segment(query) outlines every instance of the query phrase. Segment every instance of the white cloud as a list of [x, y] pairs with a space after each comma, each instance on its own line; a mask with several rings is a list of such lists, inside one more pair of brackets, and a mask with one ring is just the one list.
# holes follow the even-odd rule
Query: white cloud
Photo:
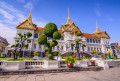
[[[12, 38], [15, 37], [16, 33], [15, 25], [16, 27], [20, 22], [24, 21], [27, 17], [24, 15], [25, 13], [17, 9], [13, 6], [5, 2], [0, 1], [0, 14], [3, 15], [4, 18], [2, 19], [0, 19], [0, 35], [8, 40], [8, 42], [10, 42], [14, 39]], [[44, 27], [46, 23], [46, 21], [42, 19], [43, 20], [34, 19], [36, 18], [32, 17], [33, 18], [33, 22], [39, 26], [37, 27]], [[32, 2], [31, 4], [30, 2], [28, 3], [23, 7], [30, 8], [28, 9], [33, 8]]]
[[10, 20], [13, 20], [14, 18], [14, 16], [10, 14], [6, 11], [1, 8], [0, 9], [0, 13], [6, 18]]
[[35, 24], [39, 27], [45, 28], [44, 27], [46, 24], [46, 22], [39, 21], [35, 21]]
[[14, 29], [9, 28], [5, 25], [1, 23], [0, 24], [0, 35], [8, 40], [8, 42], [11, 42], [13, 38], [13, 36], [14, 38], [16, 34], [16, 30]]
[[24, 8], [26, 8], [30, 10], [32, 10], [33, 6], [34, 5], [30, 2], [28, 2], [28, 4], [27, 2], [25, 6], [24, 4]]

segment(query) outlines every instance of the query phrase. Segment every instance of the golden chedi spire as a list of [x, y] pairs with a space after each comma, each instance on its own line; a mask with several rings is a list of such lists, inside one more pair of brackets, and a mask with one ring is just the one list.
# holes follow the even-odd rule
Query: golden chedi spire
[[72, 22], [70, 17], [69, 8], [68, 9], [68, 19], [66, 24], [71, 24]]
[[96, 32], [94, 33], [100, 33], [100, 29], [98, 28], [97, 21], [96, 22]]

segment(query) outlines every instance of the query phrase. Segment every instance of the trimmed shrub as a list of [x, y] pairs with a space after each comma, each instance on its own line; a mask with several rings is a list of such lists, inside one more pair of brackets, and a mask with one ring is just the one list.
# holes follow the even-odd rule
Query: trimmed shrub
[[53, 52], [53, 56], [58, 56], [58, 53], [60, 52]]
[[52, 59], [52, 54], [48, 54], [47, 57], [50, 59]]

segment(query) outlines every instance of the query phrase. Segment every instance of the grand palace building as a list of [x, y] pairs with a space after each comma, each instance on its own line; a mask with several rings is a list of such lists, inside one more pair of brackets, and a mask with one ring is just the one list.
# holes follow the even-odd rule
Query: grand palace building
[[[54, 49], [51, 50], [60, 52], [65, 56], [67, 56], [69, 53], [69, 55], [73, 55], [73, 54], [77, 56], [77, 54], [75, 49], [76, 48], [71, 46], [72, 43], [75, 43], [76, 38], [77, 39], [81, 39], [83, 40], [79, 42], [79, 45], [80, 49], [79, 47], [80, 52], [78, 53], [83, 53], [91, 55], [91, 50], [96, 50], [94, 51], [98, 52], [102, 51], [106, 57], [109, 53], [109, 49], [108, 51], [109, 48], [108, 48], [110, 44], [110, 37], [107, 33], [106, 31], [100, 31], [99, 27], [98, 26], [96, 22], [96, 30], [93, 34], [83, 33], [75, 23], [71, 20], [69, 12], [68, 14], [68, 18], [66, 23], [62, 25], [61, 24], [60, 30], [57, 31], [61, 33], [61, 35], [62, 35], [60, 40], [58, 40], [58, 45], [52, 48]], [[38, 36], [43, 33], [44, 28], [37, 27], [32, 21], [31, 12], [30, 13], [27, 19], [20, 23], [16, 27], [16, 38], [15, 36], [11, 44], [11, 45], [16, 43], [15, 40], [19, 39], [18, 33], [20, 33], [24, 35], [28, 32], [31, 32], [32, 33], [31, 42], [29, 45], [28, 49], [21, 49], [24, 51], [22, 55], [20, 56], [33, 56], [33, 52], [36, 51], [40, 53], [40, 55], [39, 56], [43, 58], [46, 57], [47, 54], [44, 51], [45, 48], [47, 48], [43, 45], [39, 45], [37, 42]], [[80, 36], [76, 36], [76, 33], [79, 32], [83, 34]], [[86, 46], [83, 51], [82, 44], [85, 44]], [[49, 41], [51, 41], [51, 38], [48, 38]], [[9, 50], [11, 49], [13, 48], [9, 48]], [[10, 53], [9, 51], [8, 53]]]

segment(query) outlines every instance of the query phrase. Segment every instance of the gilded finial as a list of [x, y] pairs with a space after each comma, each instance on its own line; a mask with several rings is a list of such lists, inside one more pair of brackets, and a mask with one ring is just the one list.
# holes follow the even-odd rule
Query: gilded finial
[[100, 29], [98, 28], [97, 21], [96, 22], [96, 33], [100, 33]]

